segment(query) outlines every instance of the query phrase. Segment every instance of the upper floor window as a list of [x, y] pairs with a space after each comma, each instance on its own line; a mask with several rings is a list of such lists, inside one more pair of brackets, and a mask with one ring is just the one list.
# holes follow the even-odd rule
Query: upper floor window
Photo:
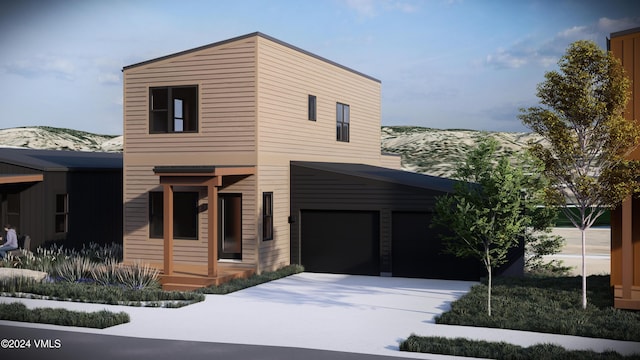
[[156, 87], [150, 88], [150, 133], [198, 132], [198, 116], [197, 112], [198, 106], [198, 86], [192, 86]]
[[315, 121], [317, 120], [316, 115], [317, 102], [316, 97], [315, 95], [308, 95], [308, 120]]
[[349, 135], [350, 113], [350, 109], [349, 105], [344, 104], [340, 103], [337, 103], [337, 111], [336, 115], [337, 123], [337, 141], [349, 142]]

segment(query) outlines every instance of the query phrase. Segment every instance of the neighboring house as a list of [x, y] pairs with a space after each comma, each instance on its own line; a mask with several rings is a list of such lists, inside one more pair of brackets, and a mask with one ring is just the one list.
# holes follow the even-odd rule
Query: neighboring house
[[[618, 308], [635, 309], [640, 309], [640, 198], [638, 194], [625, 200], [621, 206], [612, 212], [611, 217], [611, 284], [614, 288], [615, 300], [614, 306]], [[620, 59], [627, 75], [631, 81], [631, 96], [624, 114], [626, 119], [638, 121], [640, 117], [640, 28], [612, 33], [607, 47], [616, 57]], [[630, 154], [629, 159], [640, 160], [640, 147]]]
[[67, 248], [81, 248], [83, 244], [94, 242], [99, 244], [122, 243], [122, 154], [9, 148], [0, 148], [0, 220], [3, 225], [8, 223], [16, 227], [18, 234], [30, 236], [32, 251], [41, 245], [60, 244]]
[[[207, 280], [199, 285], [217, 282], [221, 275], [217, 267], [243, 266], [260, 272], [299, 262], [310, 270], [358, 274], [478, 278], [482, 272], [468, 262], [435, 255], [440, 246], [428, 226], [434, 196], [450, 190], [453, 181], [400, 171], [400, 156], [381, 154], [381, 82], [376, 79], [260, 33], [247, 35], [124, 67], [124, 261], [141, 260], [161, 265], [166, 278], [179, 267], [190, 266], [205, 269]], [[170, 279], [176, 283], [187, 280], [183, 277]]]

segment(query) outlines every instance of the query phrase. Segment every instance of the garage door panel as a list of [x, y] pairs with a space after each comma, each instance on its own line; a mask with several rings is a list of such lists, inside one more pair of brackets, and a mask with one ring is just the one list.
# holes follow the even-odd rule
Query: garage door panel
[[432, 213], [426, 212], [394, 212], [392, 216], [392, 276], [405, 277], [430, 278], [460, 280], [478, 280], [483, 274], [482, 265], [475, 259], [468, 258], [464, 260], [453, 255], [444, 253], [444, 246], [436, 231], [430, 228]]
[[305, 210], [301, 213], [301, 262], [306, 271], [364, 275], [379, 275], [379, 213], [372, 211], [333, 211]]

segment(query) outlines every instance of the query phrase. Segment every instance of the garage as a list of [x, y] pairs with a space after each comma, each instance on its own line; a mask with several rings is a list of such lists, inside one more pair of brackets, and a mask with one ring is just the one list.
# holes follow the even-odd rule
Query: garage
[[461, 280], [477, 280], [485, 273], [479, 261], [475, 259], [461, 259], [449, 254], [443, 253], [444, 247], [436, 232], [429, 227], [433, 214], [429, 212], [409, 212], [395, 211], [392, 215], [392, 276], [403, 277]]
[[[305, 162], [291, 162], [290, 240], [290, 255], [291, 263], [303, 265], [307, 271], [349, 274], [476, 281], [487, 275], [482, 265], [477, 259], [462, 259], [443, 252], [443, 244], [435, 229], [429, 228], [437, 197], [453, 192], [455, 180], [362, 164]], [[522, 274], [524, 249], [522, 245], [509, 253], [509, 262], [504, 269], [510, 268], [512, 275]], [[503, 268], [499, 268], [493, 273], [500, 274]]]
[[300, 223], [301, 231], [301, 262], [306, 271], [342, 274], [369, 275], [380, 275], [380, 235], [379, 212], [375, 211], [302, 210]]

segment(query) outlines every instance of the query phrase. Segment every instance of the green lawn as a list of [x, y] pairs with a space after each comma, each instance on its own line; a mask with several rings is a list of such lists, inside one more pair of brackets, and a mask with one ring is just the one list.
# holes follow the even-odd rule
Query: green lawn
[[[640, 342], [640, 311], [619, 310], [613, 308], [613, 295], [609, 283], [609, 276], [589, 276], [587, 280], [587, 289], [588, 305], [586, 310], [581, 308], [581, 277], [546, 277], [496, 278], [492, 290], [492, 317], [487, 316], [486, 306], [487, 286], [482, 284], [472, 287], [471, 291], [451, 305], [451, 310], [435, 318], [436, 324], [443, 324], [510, 329]], [[504, 343], [492, 343], [462, 339], [448, 339], [436, 337], [423, 337], [412, 335], [400, 345], [402, 350], [453, 355], [510, 359], [562, 358], [571, 359], [640, 359], [640, 348], [638, 356], [624, 357], [616, 353], [604, 353], [567, 351], [557, 346], [546, 345], [524, 348]]]
[[609, 275], [602, 276], [589, 276], [587, 280], [587, 290], [588, 306], [586, 310], [581, 308], [581, 277], [546, 277], [496, 278], [492, 291], [492, 317], [486, 315], [486, 285], [482, 284], [473, 287], [470, 292], [452, 304], [451, 310], [436, 318], [436, 323], [511, 329], [622, 340], [640, 341], [640, 312], [613, 309], [613, 294], [609, 285]]

